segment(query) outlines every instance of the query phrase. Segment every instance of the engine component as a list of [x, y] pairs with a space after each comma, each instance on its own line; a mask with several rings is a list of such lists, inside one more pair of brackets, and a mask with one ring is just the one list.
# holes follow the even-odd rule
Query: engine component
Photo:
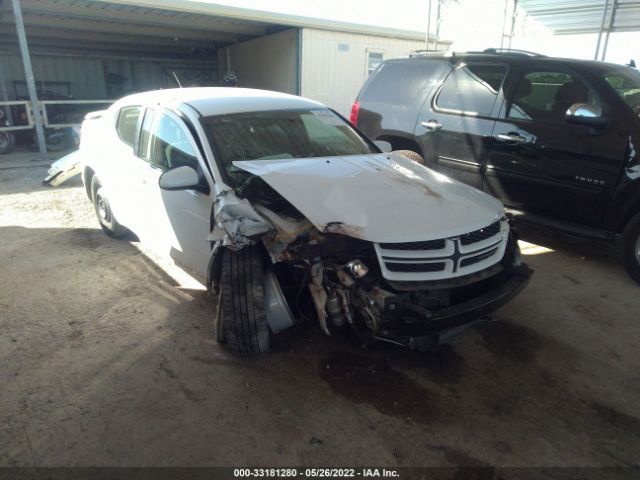
[[355, 260], [348, 262], [345, 266], [352, 275], [356, 278], [361, 278], [365, 276], [369, 271], [368, 267], [360, 260]]
[[328, 295], [326, 305], [326, 310], [334, 325], [338, 327], [342, 327], [345, 323], [345, 316], [343, 311], [343, 307], [341, 299], [338, 296], [335, 291], [332, 290]]

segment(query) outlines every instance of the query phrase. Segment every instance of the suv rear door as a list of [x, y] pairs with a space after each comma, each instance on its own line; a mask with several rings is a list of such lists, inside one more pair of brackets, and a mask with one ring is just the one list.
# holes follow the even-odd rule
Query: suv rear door
[[501, 88], [507, 71], [507, 65], [496, 63], [479, 63], [470, 62], [459, 64], [452, 70], [434, 96], [426, 102], [419, 116], [414, 133], [424, 153], [427, 165], [445, 174], [477, 188], [482, 188], [482, 168], [487, 144], [490, 140], [495, 121], [493, 117], [502, 102]]
[[506, 100], [494, 129], [493, 140], [488, 148], [484, 187], [485, 191], [499, 198], [508, 206], [526, 211], [599, 227], [605, 203], [616, 183], [627, 142], [615, 125], [615, 119], [606, 127], [598, 129], [568, 123], [565, 117], [567, 109], [575, 103], [587, 103], [602, 109], [604, 116], [611, 115], [610, 110], [593, 88], [579, 73], [564, 65], [533, 63], [519, 69], [510, 80]]

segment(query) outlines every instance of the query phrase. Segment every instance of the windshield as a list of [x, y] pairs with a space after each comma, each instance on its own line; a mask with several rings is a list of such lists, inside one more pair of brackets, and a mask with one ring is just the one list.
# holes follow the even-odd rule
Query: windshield
[[250, 160], [269, 160], [370, 154], [379, 152], [376, 147], [362, 137], [344, 120], [328, 109], [271, 111], [230, 114], [206, 117], [202, 121], [212, 145], [220, 168], [235, 185], [236, 175], [243, 171], [233, 166], [232, 162]]
[[640, 115], [640, 73], [638, 70], [631, 68], [609, 71], [604, 76], [606, 80], [615, 90], [618, 94], [632, 109], [636, 115]]

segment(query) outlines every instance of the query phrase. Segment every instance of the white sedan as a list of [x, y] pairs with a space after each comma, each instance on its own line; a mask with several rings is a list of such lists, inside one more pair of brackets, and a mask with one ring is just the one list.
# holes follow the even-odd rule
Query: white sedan
[[[217, 312], [212, 312], [218, 339], [234, 349], [246, 352], [267, 351], [271, 335], [295, 324], [298, 318], [314, 314], [323, 330], [330, 335], [338, 329], [350, 328], [362, 343], [383, 340], [423, 350], [435, 347], [446, 335], [494, 311], [522, 290], [532, 272], [520, 261], [519, 250], [500, 203], [488, 195], [439, 174], [398, 153], [385, 153], [327, 106], [300, 97], [259, 90], [228, 88], [192, 88], [147, 92], [123, 98], [104, 111], [88, 115], [82, 127], [80, 150], [82, 178], [103, 230], [114, 237], [131, 230], [142, 240], [164, 248], [178, 264], [201, 278], [219, 297]], [[310, 305], [307, 315], [297, 314]]]

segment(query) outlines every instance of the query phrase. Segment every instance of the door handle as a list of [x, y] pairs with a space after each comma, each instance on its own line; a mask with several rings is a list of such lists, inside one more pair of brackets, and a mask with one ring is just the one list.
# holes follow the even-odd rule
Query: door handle
[[507, 143], [522, 143], [527, 141], [527, 139], [519, 134], [514, 134], [511, 133], [507, 134], [498, 134], [494, 137], [499, 141]]
[[427, 130], [432, 131], [438, 130], [442, 128], [442, 124], [440, 123], [436, 120], [427, 120], [429, 121], [425, 121], [421, 122], [421, 125], [427, 129]]

